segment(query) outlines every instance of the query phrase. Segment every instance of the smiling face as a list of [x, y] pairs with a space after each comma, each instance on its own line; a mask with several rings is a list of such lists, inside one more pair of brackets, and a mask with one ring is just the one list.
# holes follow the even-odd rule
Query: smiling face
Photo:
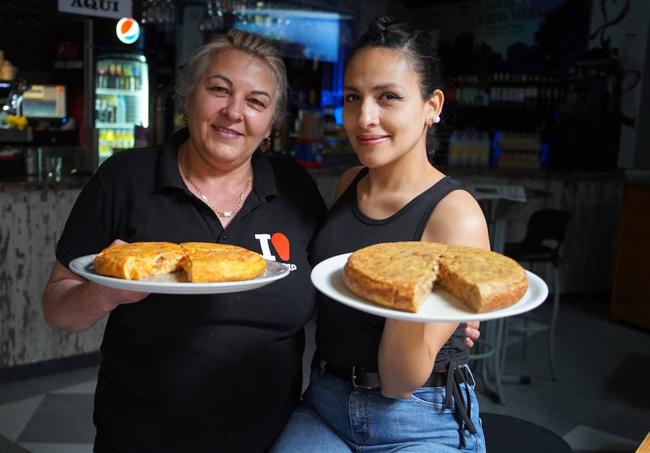
[[248, 160], [263, 139], [270, 135], [275, 112], [276, 86], [272, 70], [265, 62], [254, 56], [237, 50], [229, 49], [217, 53], [208, 65], [204, 75], [186, 99], [186, 108], [191, 147], [212, 165], [232, 168], [243, 164]]
[[426, 153], [426, 122], [441, 110], [436, 96], [426, 100], [422, 99], [418, 76], [402, 53], [396, 50], [381, 48], [367, 48], [357, 52], [349, 62], [345, 73], [343, 123], [351, 144], [362, 164], [371, 168], [383, 166], [411, 153]]

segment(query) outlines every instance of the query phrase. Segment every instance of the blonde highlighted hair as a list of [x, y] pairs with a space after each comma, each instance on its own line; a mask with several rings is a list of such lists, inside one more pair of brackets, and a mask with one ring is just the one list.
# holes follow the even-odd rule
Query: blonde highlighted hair
[[286, 108], [288, 85], [285, 65], [276, 48], [263, 37], [236, 29], [231, 29], [225, 34], [216, 35], [212, 40], [196, 49], [185, 65], [180, 70], [176, 81], [175, 92], [184, 100], [194, 90], [201, 79], [205, 74], [207, 67], [215, 56], [219, 53], [226, 50], [237, 50], [253, 56], [265, 62], [271, 68], [276, 84], [276, 92], [274, 126], [279, 126], [283, 119]]

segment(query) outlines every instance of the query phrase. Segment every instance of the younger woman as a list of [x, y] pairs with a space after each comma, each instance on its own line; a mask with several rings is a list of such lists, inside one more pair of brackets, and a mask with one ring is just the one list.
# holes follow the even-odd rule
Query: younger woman
[[[440, 67], [427, 35], [391, 18], [379, 18], [371, 24], [353, 51], [346, 70], [344, 88], [344, 125], [351, 144], [363, 166], [351, 169], [342, 175], [337, 191], [338, 198], [312, 245], [311, 257], [314, 264], [333, 256], [381, 242], [422, 240], [489, 248], [487, 226], [479, 205], [458, 182], [446, 176], [430, 164], [427, 155], [427, 137], [440, 120], [444, 99], [440, 86]], [[301, 407], [296, 410], [271, 451], [275, 453], [304, 451], [333, 453], [354, 451], [485, 452], [472, 375], [467, 364], [468, 354], [463, 342], [464, 330], [458, 323], [417, 323], [383, 318], [357, 311], [321, 295], [318, 304], [317, 352], [319, 361]]]

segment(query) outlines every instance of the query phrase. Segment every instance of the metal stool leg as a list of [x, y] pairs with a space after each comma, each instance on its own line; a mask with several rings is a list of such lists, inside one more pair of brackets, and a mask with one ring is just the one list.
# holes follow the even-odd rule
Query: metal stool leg
[[504, 367], [508, 351], [509, 323], [509, 318], [502, 318], [503, 325], [502, 329], [501, 352], [500, 364], [499, 365], [502, 374]]
[[521, 317], [523, 325], [521, 334], [522, 336], [522, 357], [521, 355], [522, 360], [527, 360], [528, 338], [528, 319], [525, 315]]
[[484, 393], [495, 402], [500, 404], [504, 404], [500, 366], [503, 358], [501, 351], [503, 344], [503, 319], [487, 321], [483, 326], [484, 336], [478, 340], [478, 349], [482, 352], [470, 354], [470, 361], [482, 360], [480, 367], [480, 378], [485, 389]]
[[554, 287], [553, 303], [549, 334], [549, 354], [551, 366], [551, 374], [554, 381], [558, 381], [555, 355], [555, 349], [554, 345], [555, 341], [555, 332], [556, 324], [559, 308], [560, 286], [559, 273], [559, 265], [553, 265]]
[[505, 355], [503, 350], [504, 344], [504, 339], [505, 321], [503, 317], [496, 320], [497, 331], [496, 334], [496, 353], [493, 361], [495, 383], [497, 390], [498, 400], [497, 402], [501, 404], [505, 404], [505, 400], [503, 396], [501, 377], [501, 368]]

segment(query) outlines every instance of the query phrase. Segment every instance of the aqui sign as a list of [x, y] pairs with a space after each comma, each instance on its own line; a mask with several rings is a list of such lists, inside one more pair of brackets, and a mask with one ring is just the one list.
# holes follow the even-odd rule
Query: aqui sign
[[89, 16], [113, 18], [119, 19], [125, 17], [132, 17], [132, 0], [58, 0], [58, 11]]

